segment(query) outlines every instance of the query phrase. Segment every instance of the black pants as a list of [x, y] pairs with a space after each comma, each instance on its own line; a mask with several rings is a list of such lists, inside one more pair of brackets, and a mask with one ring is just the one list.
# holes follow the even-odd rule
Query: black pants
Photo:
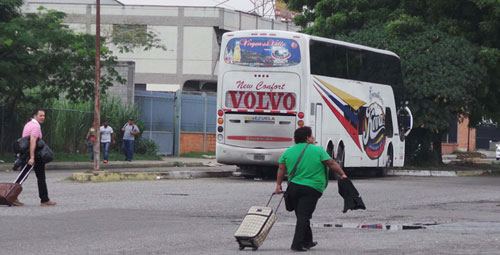
[[310, 225], [310, 220], [315, 209], [318, 199], [321, 197], [322, 193], [308, 186], [291, 183], [287, 189], [290, 195], [293, 205], [294, 203], [295, 213], [297, 219], [294, 237], [292, 243], [292, 247], [299, 247], [307, 244], [313, 241], [312, 231]]
[[48, 192], [46, 183], [45, 170], [45, 163], [43, 163], [41, 158], [40, 157], [36, 157], [35, 159], [35, 163], [34, 170], [36, 174], [38, 184], [39, 196], [41, 200], [42, 203], [45, 202], [49, 201]]

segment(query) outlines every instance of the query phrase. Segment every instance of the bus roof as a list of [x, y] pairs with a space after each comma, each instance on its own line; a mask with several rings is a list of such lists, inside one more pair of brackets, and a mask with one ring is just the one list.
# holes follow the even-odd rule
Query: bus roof
[[309, 41], [311, 40], [315, 40], [334, 44], [341, 45], [352, 48], [365, 50], [379, 53], [394, 56], [399, 58], [399, 56], [393, 52], [389, 51], [361, 45], [327, 38], [305, 34], [303, 33], [286, 31], [276, 30], [242, 30], [238, 31], [233, 31], [225, 33], [227, 34], [232, 34], [235, 36], [252, 36], [250, 35], [267, 36], [271, 35], [275, 36], [284, 35], [291, 37], [298, 36], [304, 38]]

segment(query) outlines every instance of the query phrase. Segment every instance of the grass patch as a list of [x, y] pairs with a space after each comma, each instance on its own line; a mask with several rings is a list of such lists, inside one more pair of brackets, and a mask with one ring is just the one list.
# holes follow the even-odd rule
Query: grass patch
[[182, 157], [199, 158], [204, 158], [201, 156], [206, 155], [211, 156], [215, 156], [215, 152], [188, 152], [190, 153], [186, 153], [179, 155]]
[[[54, 155], [54, 162], [90, 162], [91, 158], [91, 153], [59, 153], [55, 152]], [[133, 160], [161, 160], [161, 156], [155, 155], [138, 154], [134, 154]], [[122, 161], [126, 158], [122, 153], [114, 152], [110, 152], [109, 155], [109, 161]], [[14, 158], [13, 154], [0, 154], [0, 160], [2, 160], [6, 163], [14, 163]], [[102, 161], [103, 155], [101, 152], [100, 157]]]

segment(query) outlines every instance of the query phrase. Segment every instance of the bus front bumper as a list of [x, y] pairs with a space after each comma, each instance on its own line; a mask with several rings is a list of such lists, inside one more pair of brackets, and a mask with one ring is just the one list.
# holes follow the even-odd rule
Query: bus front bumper
[[278, 160], [282, 154], [287, 148], [271, 149], [263, 149], [245, 148], [216, 143], [216, 158], [218, 163], [238, 165], [251, 165], [274, 166], [278, 166]]

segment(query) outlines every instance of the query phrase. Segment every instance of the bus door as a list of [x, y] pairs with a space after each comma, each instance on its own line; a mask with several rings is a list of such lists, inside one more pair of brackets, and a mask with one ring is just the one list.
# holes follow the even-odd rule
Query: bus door
[[322, 111], [322, 104], [318, 104], [320, 103], [316, 104], [315, 109], [313, 108], [315, 111], [315, 135], [316, 143], [318, 146], [322, 146], [322, 118], [323, 120]]

